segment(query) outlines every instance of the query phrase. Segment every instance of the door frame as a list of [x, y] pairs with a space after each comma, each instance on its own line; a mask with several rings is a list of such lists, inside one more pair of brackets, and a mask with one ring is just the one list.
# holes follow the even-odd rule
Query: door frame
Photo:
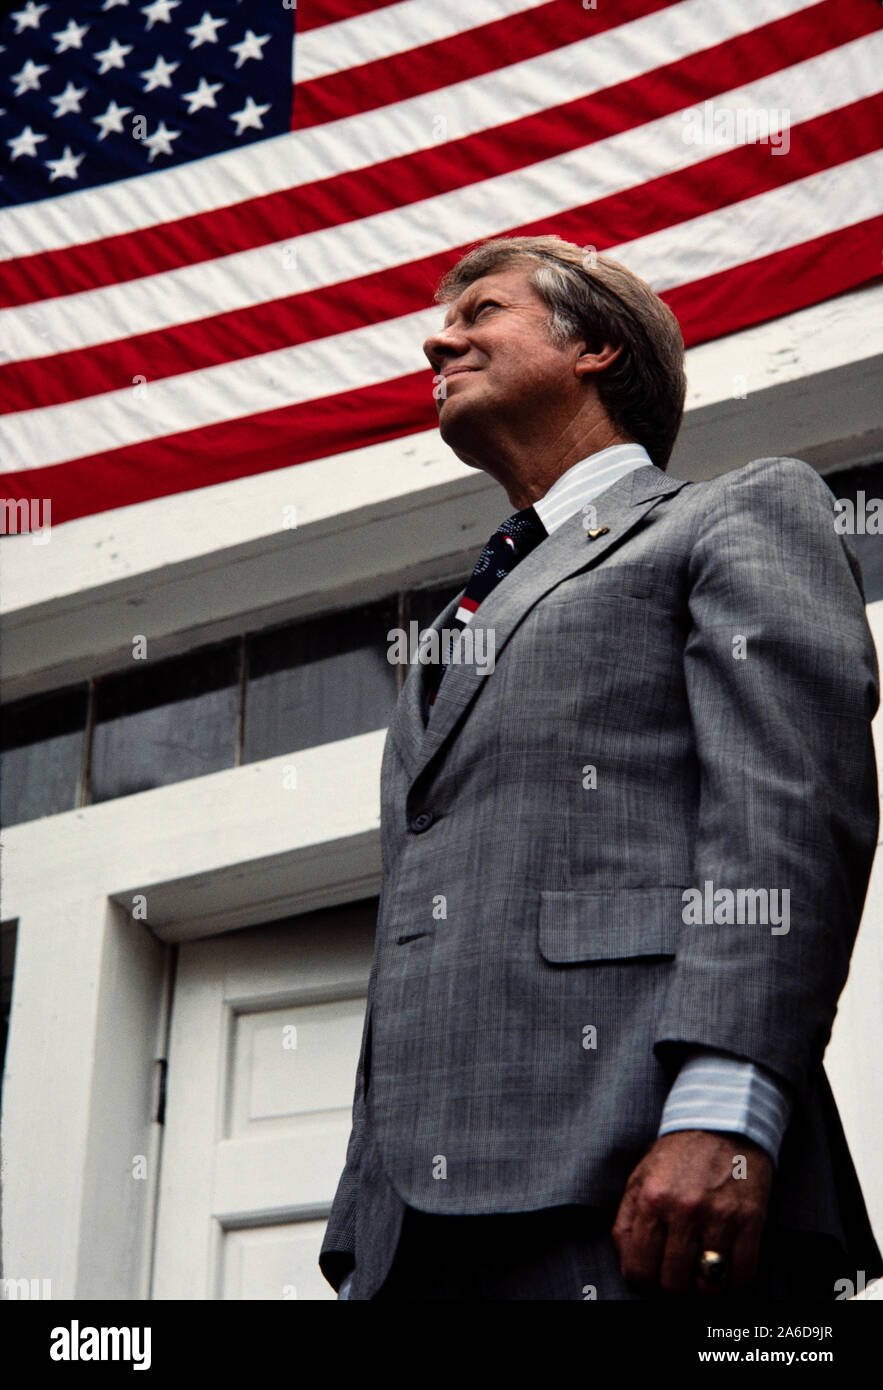
[[2, 1124], [3, 1174], [3, 1279], [48, 1280], [52, 1299], [149, 1299], [162, 1133], [157, 1115], [176, 943], [209, 937], [377, 894], [380, 888], [379, 773], [385, 730], [12, 827], [5, 832], [3, 917], [17, 922], [15, 975], [6, 1060]]

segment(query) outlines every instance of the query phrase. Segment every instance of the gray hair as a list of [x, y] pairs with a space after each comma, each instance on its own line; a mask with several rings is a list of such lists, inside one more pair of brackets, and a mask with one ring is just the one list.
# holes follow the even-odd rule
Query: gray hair
[[605, 342], [623, 349], [596, 379], [599, 399], [615, 427], [644, 447], [654, 464], [663, 469], [667, 466], [682, 419], [686, 389], [683, 338], [675, 315], [645, 282], [622, 265], [593, 251], [552, 235], [490, 239], [467, 254], [443, 278], [434, 299], [445, 303], [457, 297], [469, 284], [487, 274], [521, 264], [532, 267], [531, 282], [549, 309], [548, 329], [553, 342], [561, 347], [577, 338], [585, 339], [590, 351], [599, 351]]

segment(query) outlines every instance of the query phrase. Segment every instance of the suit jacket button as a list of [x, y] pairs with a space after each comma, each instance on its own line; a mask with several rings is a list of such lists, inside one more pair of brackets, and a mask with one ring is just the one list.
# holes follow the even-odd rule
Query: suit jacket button
[[410, 824], [410, 829], [415, 833], [421, 833], [427, 829], [433, 823], [434, 817], [432, 813], [428, 812], [423, 812], [414, 817]]

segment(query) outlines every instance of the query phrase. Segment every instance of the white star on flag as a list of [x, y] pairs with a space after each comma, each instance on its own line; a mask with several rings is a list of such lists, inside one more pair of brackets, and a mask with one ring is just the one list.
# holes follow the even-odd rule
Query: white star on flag
[[24, 29], [29, 28], [38, 29], [42, 15], [49, 7], [48, 4], [37, 5], [33, 0], [29, 0], [23, 10], [12, 13], [10, 17], [16, 22], [16, 34], [22, 33]]
[[48, 65], [37, 65], [32, 60], [28, 59], [19, 73], [13, 75], [11, 80], [17, 84], [15, 92], [16, 98], [29, 90], [39, 90], [41, 76], [50, 69]]
[[218, 43], [217, 30], [229, 21], [222, 19], [214, 19], [208, 12], [204, 12], [198, 25], [187, 27], [186, 32], [194, 37], [189, 46], [192, 50], [208, 42]]
[[128, 6], [129, 0], [104, 0], [104, 4], [102, 6], [102, 11], [108, 11], [118, 6]]
[[99, 75], [103, 75], [111, 69], [123, 69], [125, 65], [124, 59], [132, 50], [132, 45], [121, 45], [115, 37], [105, 50], [97, 51], [93, 55], [100, 63]]
[[256, 36], [252, 30], [248, 29], [243, 40], [238, 43], [229, 46], [229, 50], [237, 53], [236, 69], [240, 68], [249, 58], [256, 59], [263, 59], [262, 46], [269, 41], [272, 35]]
[[152, 68], [141, 72], [140, 76], [146, 80], [146, 84], [143, 90], [147, 93], [159, 87], [172, 88], [171, 75], [181, 65], [177, 62], [169, 64], [160, 54]]
[[28, 124], [18, 136], [5, 141], [12, 148], [11, 161], [13, 161], [22, 155], [35, 156], [37, 144], [49, 138], [44, 134], [36, 134]]
[[151, 4], [141, 7], [141, 13], [147, 16], [147, 30], [150, 31], [156, 22], [171, 23], [171, 10], [180, 4], [182, 0], [154, 0]]
[[82, 41], [90, 26], [80, 26], [71, 18], [64, 30], [53, 32], [52, 38], [58, 41], [55, 52], [60, 54], [71, 48], [82, 49]]
[[192, 115], [203, 107], [216, 108], [215, 94], [225, 85], [221, 82], [210, 84], [205, 77], [199, 79], [199, 86], [193, 91], [182, 94], [182, 99], [188, 102], [188, 115]]
[[132, 107], [119, 107], [115, 100], [111, 100], [104, 114], [92, 118], [94, 124], [98, 124], [101, 129], [98, 139], [102, 140], [110, 133], [124, 133], [125, 129], [122, 117], [132, 112]]
[[58, 178], [71, 178], [75, 179], [78, 177], [77, 170], [86, 155], [82, 154], [74, 156], [69, 146], [65, 146], [62, 157], [55, 160], [44, 161], [45, 166], [51, 169], [50, 182], [54, 181]]
[[250, 128], [263, 129], [261, 117], [270, 109], [270, 104], [257, 106], [252, 97], [248, 95], [245, 106], [239, 111], [230, 114], [229, 118], [237, 123], [236, 136], [242, 135], [243, 131]]
[[77, 89], [72, 82], [68, 82], [63, 92], [49, 99], [56, 107], [54, 114], [56, 118], [72, 112], [79, 114], [81, 110], [80, 102], [87, 92], [87, 88]]
[[150, 148], [149, 162], [153, 161], [157, 153], [169, 154], [173, 153], [171, 141], [180, 136], [181, 131], [171, 131], [167, 129], [164, 122], [160, 122], [156, 131], [151, 135], [144, 138], [143, 143]]

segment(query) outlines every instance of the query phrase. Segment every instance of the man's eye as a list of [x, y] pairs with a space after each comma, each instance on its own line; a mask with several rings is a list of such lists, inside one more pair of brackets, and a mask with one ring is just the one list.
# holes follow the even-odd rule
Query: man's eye
[[498, 302], [488, 300], [480, 303], [475, 312], [474, 317], [476, 318], [488, 307], [499, 307]]

